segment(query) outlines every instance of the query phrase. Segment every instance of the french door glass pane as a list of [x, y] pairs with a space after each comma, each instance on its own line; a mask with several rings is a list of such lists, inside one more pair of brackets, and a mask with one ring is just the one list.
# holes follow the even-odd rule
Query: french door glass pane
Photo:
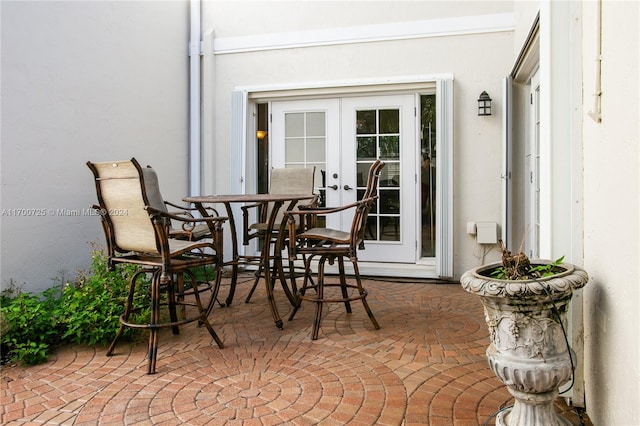
[[421, 95], [421, 153], [422, 157], [421, 176], [421, 257], [435, 257], [436, 215], [436, 186], [435, 181], [436, 171], [435, 167], [436, 161], [436, 107], [435, 103], [436, 99], [436, 95]]
[[307, 141], [307, 159], [316, 162], [326, 162], [326, 138], [308, 138]]
[[305, 151], [304, 140], [301, 138], [286, 138], [285, 141], [286, 146], [285, 157], [285, 163], [300, 163], [304, 161], [305, 155]]
[[365, 110], [363, 111], [357, 111], [357, 119], [356, 132], [358, 135], [365, 134], [376, 134], [376, 110]]
[[399, 136], [380, 136], [380, 158], [383, 160], [399, 160]]
[[287, 137], [302, 137], [304, 134], [304, 113], [287, 113], [285, 120], [285, 131]]
[[310, 112], [306, 114], [306, 136], [310, 137], [317, 136], [324, 137], [326, 132], [325, 119], [325, 112]]
[[392, 109], [388, 110], [379, 110], [380, 124], [380, 133], [399, 133], [399, 109]]
[[371, 160], [376, 159], [377, 152], [376, 149], [377, 141], [375, 137], [364, 136], [366, 137], [357, 137], [357, 151], [359, 159], [366, 159]]
[[305, 112], [285, 113], [285, 167], [311, 167], [315, 166], [315, 177], [314, 175], [315, 188], [314, 192], [320, 195], [320, 204], [324, 206], [325, 194], [325, 178], [323, 174], [326, 169], [326, 112], [322, 111], [311, 111]]
[[383, 160], [386, 164], [380, 178], [378, 192], [378, 199], [369, 214], [365, 236], [366, 240], [383, 241], [400, 241], [401, 232], [400, 211], [401, 207], [400, 200], [400, 109], [369, 109], [356, 111], [357, 171], [358, 199], [362, 197], [366, 188], [368, 171], [372, 163], [377, 159]]

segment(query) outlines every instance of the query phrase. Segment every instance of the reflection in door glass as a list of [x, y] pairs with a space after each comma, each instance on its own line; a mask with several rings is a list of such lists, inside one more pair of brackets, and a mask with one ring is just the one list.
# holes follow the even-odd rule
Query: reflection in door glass
[[372, 109], [370, 110], [359, 110], [356, 115], [357, 169], [358, 196], [360, 200], [365, 192], [369, 168], [376, 159], [380, 159], [385, 162], [385, 167], [381, 174], [377, 194], [379, 198], [370, 211], [366, 226], [365, 239], [376, 241], [401, 241], [400, 197], [400, 109]]
[[422, 159], [421, 170], [421, 206], [421, 257], [435, 257], [436, 219], [436, 171], [435, 167], [436, 163], [436, 120], [435, 95], [420, 95], [421, 103], [421, 155]]
[[357, 159], [367, 159], [371, 160], [376, 158], [376, 137], [357, 137], [357, 150], [359, 158]]
[[391, 160], [399, 160], [399, 136], [380, 136], [380, 159], [384, 161]]
[[392, 109], [388, 110], [379, 110], [380, 124], [380, 133], [399, 133], [399, 109]]

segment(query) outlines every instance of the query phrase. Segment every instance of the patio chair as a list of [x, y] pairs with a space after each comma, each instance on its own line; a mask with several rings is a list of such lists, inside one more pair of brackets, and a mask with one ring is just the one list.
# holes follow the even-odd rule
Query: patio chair
[[[357, 250], [364, 249], [365, 230], [369, 212], [377, 198], [377, 187], [380, 173], [385, 164], [378, 159], [369, 168], [367, 186], [362, 199], [354, 203], [335, 208], [322, 208], [287, 211], [289, 227], [289, 248], [290, 260], [295, 260], [298, 254], [306, 255], [304, 282], [297, 295], [297, 302], [288, 319], [292, 321], [303, 301], [310, 301], [316, 304], [315, 317], [312, 334], [312, 340], [317, 340], [321, 323], [324, 303], [344, 303], [347, 313], [352, 313], [350, 302], [357, 300], [361, 301], [376, 330], [380, 328], [366, 300], [367, 292], [362, 285], [357, 262]], [[351, 209], [355, 212], [349, 232], [319, 227], [315, 227], [317, 217], [346, 211]], [[332, 264], [338, 260], [339, 283], [325, 283], [325, 262]], [[355, 284], [347, 284], [344, 263], [345, 256], [351, 261], [354, 271]], [[295, 219], [296, 215], [304, 215], [311, 228], [298, 233]], [[315, 283], [310, 279], [312, 273], [311, 262], [315, 257], [319, 257], [317, 279]], [[341, 293], [337, 296], [325, 292], [326, 287], [340, 287]], [[311, 296], [306, 293], [309, 289], [316, 290]]]
[[[142, 171], [147, 196], [150, 206], [165, 213], [176, 215], [192, 219], [195, 217], [193, 213], [199, 210], [194, 207], [183, 206], [164, 200], [160, 190], [159, 181], [156, 171], [151, 166], [147, 165]], [[191, 221], [185, 222], [180, 222], [178, 227], [175, 227], [171, 220], [169, 220], [169, 238], [191, 241], [199, 241], [203, 239], [212, 239], [211, 223], [199, 223]], [[207, 216], [219, 216], [218, 211], [211, 207], [204, 207]], [[209, 304], [208, 314], [214, 305], [213, 299]], [[202, 269], [206, 278], [207, 274], [208, 276], [206, 267]], [[178, 290], [182, 295], [184, 292], [181, 286]], [[219, 306], [223, 306], [222, 302], [218, 302]], [[182, 285], [182, 281], [179, 281], [179, 285]]]
[[[147, 192], [148, 199], [151, 206], [166, 213], [182, 216], [186, 218], [194, 218], [193, 214], [198, 209], [191, 207], [178, 205], [163, 199], [160, 189], [158, 177], [156, 171], [149, 165], [142, 169], [143, 173], [144, 182]], [[170, 225], [169, 234], [170, 238], [181, 239], [191, 241], [197, 241], [207, 238], [212, 238], [210, 228], [207, 223], [181, 222], [180, 227], [176, 228]], [[220, 216], [215, 209], [208, 207], [209, 212], [209, 216]]]
[[[147, 191], [142, 166], [133, 158], [129, 161], [86, 163], [94, 175], [98, 202], [94, 207], [100, 213], [101, 222], [107, 243], [108, 267], [113, 270], [117, 265], [132, 264], [141, 267], [131, 278], [124, 313], [120, 317], [121, 325], [107, 352], [108, 357], [112, 355], [125, 327], [149, 329], [148, 374], [155, 374], [158, 343], [158, 333], [160, 329], [170, 327], [175, 335], [179, 333], [179, 326], [196, 321], [205, 325], [214, 340], [220, 348], [225, 347], [209, 322], [201, 298], [201, 291], [211, 291], [210, 304], [215, 300], [220, 284], [222, 257], [222, 227], [226, 217], [210, 217], [199, 219], [169, 214], [152, 206], [149, 198], [160, 196], [155, 190], [153, 194]], [[205, 223], [209, 225], [212, 235], [212, 240], [190, 241], [169, 238], [169, 224], [171, 220], [178, 222]], [[150, 290], [150, 318], [141, 324], [130, 317], [143, 307], [134, 306], [134, 296], [143, 276], [151, 276]], [[216, 274], [215, 282], [195, 282], [194, 268], [213, 266]], [[178, 317], [176, 306], [191, 306], [197, 309], [184, 310], [184, 315]], [[184, 276], [190, 279], [190, 289], [182, 295]], [[161, 316], [162, 306], [168, 307], [169, 319]]]
[[[260, 203], [242, 206], [243, 218], [243, 244], [248, 245], [252, 239], [263, 239], [264, 243], [263, 250], [270, 250], [270, 243], [275, 243], [279, 235], [280, 226], [285, 218], [284, 213], [285, 205], [278, 211], [275, 220], [273, 233], [267, 236], [268, 223], [273, 207], [271, 203], [265, 204]], [[315, 166], [303, 168], [273, 168], [271, 171], [269, 193], [274, 194], [313, 194], [314, 184]], [[293, 294], [283, 282], [283, 289], [291, 301], [295, 300], [295, 274], [295, 268], [293, 262], [289, 262], [289, 271]], [[262, 276], [262, 264], [260, 264], [253, 285], [246, 298], [245, 303], [249, 302]], [[258, 209], [258, 221], [250, 224], [250, 209]], [[278, 265], [281, 276], [284, 272], [281, 262], [281, 256], [277, 253], [274, 257], [276, 262], [280, 262]], [[316, 206], [317, 197], [309, 205]], [[289, 234], [285, 233], [282, 237], [286, 238]], [[296, 217], [296, 224], [300, 223]]]

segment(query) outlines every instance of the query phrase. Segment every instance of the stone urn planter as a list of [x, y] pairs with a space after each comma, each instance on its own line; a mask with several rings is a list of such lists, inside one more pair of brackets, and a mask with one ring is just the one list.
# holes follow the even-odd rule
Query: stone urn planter
[[506, 386], [515, 399], [514, 407], [500, 412], [496, 418], [496, 425], [542, 425], [547, 426], [572, 424], [557, 413], [553, 404], [559, 393], [557, 389], [571, 379], [575, 355], [569, 346], [565, 332], [567, 324], [566, 315], [573, 292], [587, 284], [588, 274], [579, 267], [565, 263], [560, 264], [542, 261], [532, 261], [532, 265], [548, 265], [554, 275], [537, 278], [517, 280], [497, 279], [491, 277], [492, 273], [502, 266], [504, 262], [481, 266], [462, 274], [461, 285], [465, 290], [481, 297], [490, 334], [490, 345], [486, 352], [490, 368]]

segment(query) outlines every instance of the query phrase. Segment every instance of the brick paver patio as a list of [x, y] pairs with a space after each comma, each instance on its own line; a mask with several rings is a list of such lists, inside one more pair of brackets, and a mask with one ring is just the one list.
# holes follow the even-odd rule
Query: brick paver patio
[[[342, 305], [328, 305], [318, 341], [310, 341], [313, 312], [311, 304], [304, 304], [293, 321], [286, 321], [290, 307], [281, 291], [275, 290], [279, 308], [285, 322], [283, 331], [274, 326], [262, 285], [247, 305], [243, 301], [251, 283], [240, 283], [234, 305], [214, 309], [210, 316], [213, 326], [225, 343], [224, 350], [217, 347], [206, 330], [191, 324], [182, 327], [179, 337], [166, 330], [161, 333], [157, 375], [146, 375], [146, 341], [135, 345], [120, 342], [115, 357], [105, 357], [106, 348], [73, 346], [61, 348], [46, 364], [29, 368], [2, 366], [0, 394], [2, 399], [1, 424], [110, 425], [214, 425], [218, 424], [257, 425], [471, 425], [494, 424], [493, 414], [502, 406], [513, 403], [510, 394], [489, 369], [484, 353], [488, 343], [488, 335], [479, 298], [463, 291], [459, 285], [422, 281], [366, 279], [370, 305], [382, 329], [375, 331], [360, 303], [353, 303], [353, 314], [346, 314]], [[578, 416], [559, 399], [557, 405], [573, 424], [579, 424]], [[244, 273], [240, 281], [251, 281], [252, 274]]]

